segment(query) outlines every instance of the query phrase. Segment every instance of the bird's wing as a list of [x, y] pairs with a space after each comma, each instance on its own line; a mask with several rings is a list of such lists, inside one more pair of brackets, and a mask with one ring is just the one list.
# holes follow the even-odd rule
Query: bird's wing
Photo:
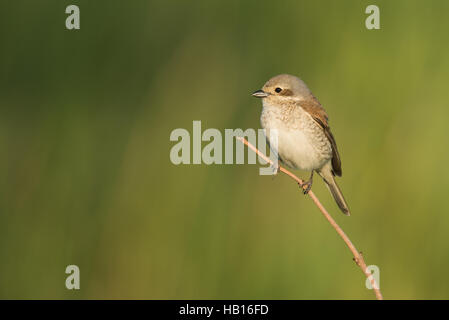
[[299, 102], [299, 104], [305, 111], [309, 113], [316, 122], [322, 127], [325, 134], [331, 144], [333, 153], [332, 160], [332, 165], [333, 173], [338, 176], [342, 176], [341, 160], [337, 148], [336, 142], [334, 137], [330, 130], [328, 123], [328, 116], [326, 112], [317, 99], [313, 96], [309, 99]]

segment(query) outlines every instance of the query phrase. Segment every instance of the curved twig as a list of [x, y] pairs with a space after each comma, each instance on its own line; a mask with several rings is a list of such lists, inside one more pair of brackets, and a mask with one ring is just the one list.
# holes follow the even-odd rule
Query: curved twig
[[[330, 215], [313, 192], [310, 190], [308, 194], [324, 216], [341, 237], [353, 255], [354, 256], [354, 260], [371, 283], [373, 289], [374, 289], [376, 296], [377, 300], [383, 300], [381, 292], [372, 274], [367, 270], [367, 266], [361, 253], [358, 251], [349, 238], [345, 233]], [[263, 159], [268, 163], [273, 164], [271, 160], [243, 137], [238, 137], [236, 138], [246, 145], [255, 152]], [[295, 175], [283, 167], [279, 166], [279, 170], [293, 179], [302, 186], [303, 181]]]

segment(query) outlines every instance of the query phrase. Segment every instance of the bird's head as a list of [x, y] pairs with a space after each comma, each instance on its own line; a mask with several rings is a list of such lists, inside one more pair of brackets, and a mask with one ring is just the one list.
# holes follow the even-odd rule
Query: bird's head
[[303, 100], [310, 96], [311, 92], [304, 82], [299, 78], [295, 76], [286, 74], [282, 74], [274, 77], [267, 81], [263, 87], [259, 90], [255, 91], [252, 95], [255, 97], [261, 98], [267, 101], [276, 102], [287, 100]]

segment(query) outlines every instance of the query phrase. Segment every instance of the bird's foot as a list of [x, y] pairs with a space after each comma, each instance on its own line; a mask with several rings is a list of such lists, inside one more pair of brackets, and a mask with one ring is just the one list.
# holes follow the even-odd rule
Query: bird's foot
[[309, 180], [305, 182], [301, 184], [302, 183], [298, 183], [298, 184], [303, 190], [304, 195], [308, 194], [311, 189], [313, 182], [312, 180]]
[[303, 184], [299, 183], [298, 184], [303, 190], [304, 195], [308, 194], [311, 189], [313, 182], [313, 175], [314, 171], [312, 169], [311, 175], [308, 181], [301, 183]]

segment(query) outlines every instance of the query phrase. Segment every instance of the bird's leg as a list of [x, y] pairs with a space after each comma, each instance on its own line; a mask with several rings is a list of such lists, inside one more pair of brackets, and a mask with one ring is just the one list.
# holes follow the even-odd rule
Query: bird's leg
[[303, 189], [303, 192], [306, 196], [310, 190], [312, 186], [313, 182], [313, 178], [314, 170], [311, 171], [311, 175], [309, 179], [309, 180], [301, 184], [298, 185]]

